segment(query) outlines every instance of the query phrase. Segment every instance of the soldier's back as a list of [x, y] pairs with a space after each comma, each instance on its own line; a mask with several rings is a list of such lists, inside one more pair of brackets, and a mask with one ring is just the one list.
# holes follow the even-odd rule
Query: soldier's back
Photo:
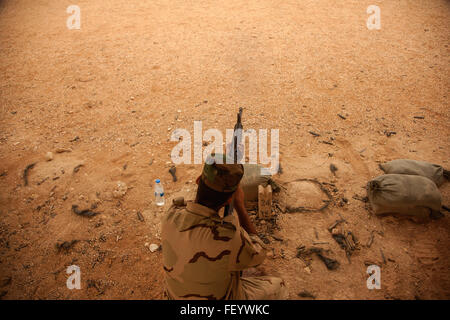
[[230, 293], [232, 285], [232, 274], [229, 267], [231, 257], [235, 254], [236, 240], [236, 228], [234, 215], [221, 219], [214, 210], [189, 201], [186, 206], [172, 206], [163, 219], [162, 228], [163, 266], [165, 273], [168, 297], [174, 299], [225, 299]]

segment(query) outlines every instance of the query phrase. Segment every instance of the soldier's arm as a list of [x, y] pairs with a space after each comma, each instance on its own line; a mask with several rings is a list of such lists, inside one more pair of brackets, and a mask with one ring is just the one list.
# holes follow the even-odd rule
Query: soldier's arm
[[249, 235], [244, 229], [240, 228], [239, 233], [239, 240], [234, 249], [236, 254], [233, 257], [231, 271], [239, 271], [260, 265], [264, 260], [266, 255], [264, 248], [260, 243], [261, 243], [256, 235]]
[[234, 202], [233, 204], [238, 216], [240, 225], [247, 233], [251, 235], [253, 234], [257, 234], [256, 228], [250, 220], [246, 209], [244, 203], [244, 193], [241, 187], [239, 185], [238, 188], [235, 193], [234, 196]]

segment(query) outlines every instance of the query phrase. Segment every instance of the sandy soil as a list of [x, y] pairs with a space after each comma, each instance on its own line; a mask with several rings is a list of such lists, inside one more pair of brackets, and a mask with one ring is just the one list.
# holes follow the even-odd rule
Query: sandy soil
[[[4, 299], [162, 299], [161, 252], [151, 253], [143, 244], [159, 242], [159, 220], [164, 211], [157, 209], [153, 201], [152, 180], [162, 178], [168, 196], [192, 193], [201, 165], [177, 165], [178, 182], [172, 182], [169, 174], [172, 130], [183, 127], [193, 133], [193, 120], [203, 120], [203, 128], [233, 128], [237, 106], [244, 106], [244, 128], [279, 128], [283, 172], [277, 179], [288, 182], [297, 178], [313, 178], [336, 185], [335, 203], [323, 212], [279, 214], [277, 234], [283, 242], [268, 237], [275, 254], [264, 263], [265, 271], [285, 277], [292, 299], [302, 299], [297, 293], [307, 290], [319, 299], [450, 299], [449, 217], [425, 223], [391, 217], [381, 218], [371, 215], [363, 202], [353, 199], [353, 195], [365, 196], [365, 182], [381, 173], [377, 163], [398, 158], [422, 159], [450, 167], [449, 89], [450, 85], [450, 1], [441, 0], [375, 1], [381, 8], [382, 30], [368, 30], [366, 8], [373, 3], [365, 0], [247, 1], [136, 1], [75, 1], [81, 8], [81, 30], [66, 29], [67, 8], [73, 1], [4, 0], [0, 2], [0, 282], [0, 296]], [[347, 220], [346, 225], [362, 243], [349, 262], [326, 228], [341, 216]], [[316, 240], [322, 243], [342, 265], [331, 272], [315, 257], [309, 268], [295, 256], [298, 245], [311, 246]], [[381, 290], [367, 290], [366, 261], [381, 265]], [[81, 267], [81, 290], [66, 289], [66, 268], [73, 263]], [[79, 216], [70, 211], [73, 203], [101, 213], [91, 218]], [[125, 196], [114, 198], [113, 191], [118, 181], [124, 181], [128, 188]], [[445, 204], [450, 204], [450, 184], [440, 187]], [[78, 240], [69, 250], [57, 250], [56, 243]], [[26, 166], [37, 163], [29, 172], [29, 184], [25, 186], [22, 176]], [[335, 177], [328, 168], [331, 162], [338, 168]], [[53, 151], [54, 159], [46, 162], [45, 153]], [[372, 232], [375, 236], [372, 246], [365, 246]], [[72, 152], [57, 153], [59, 147]], [[138, 210], [146, 221], [138, 220]], [[321, 134], [315, 138], [309, 131]], [[388, 137], [385, 132], [397, 132]]]

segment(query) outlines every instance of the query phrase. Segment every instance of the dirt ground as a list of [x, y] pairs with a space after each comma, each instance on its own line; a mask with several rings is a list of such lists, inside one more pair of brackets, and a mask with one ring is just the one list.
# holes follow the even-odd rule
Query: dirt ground
[[[292, 299], [308, 299], [297, 295], [306, 290], [318, 299], [450, 299], [450, 214], [439, 220], [420, 222], [392, 217], [380, 218], [371, 214], [364, 202], [353, 198], [364, 197], [366, 182], [381, 173], [378, 163], [399, 158], [420, 159], [450, 167], [450, 111], [449, 107], [450, 69], [450, 1], [441, 0], [405, 0], [391, 1], [347, 0], [321, 0], [137, 1], [100, 1], [2, 0], [0, 4], [0, 294], [2, 299], [163, 299], [163, 274], [160, 251], [152, 253], [144, 244], [159, 243], [160, 218], [165, 212], [154, 205], [153, 180], [161, 178], [169, 201], [174, 195], [191, 195], [196, 190], [193, 183], [202, 165], [177, 165], [178, 182], [173, 182], [169, 173], [171, 149], [177, 144], [169, 140], [174, 128], [184, 128], [193, 134], [193, 120], [203, 120], [203, 128], [232, 129], [238, 107], [244, 107], [243, 128], [279, 128], [282, 174], [275, 178], [284, 183], [300, 178], [312, 178], [335, 185], [334, 202], [323, 212], [278, 214], [276, 237], [267, 236], [274, 255], [263, 263], [264, 271], [284, 277]], [[346, 220], [345, 227], [355, 233], [361, 244], [349, 260], [326, 228], [340, 217]], [[323, 262], [314, 257], [309, 267], [296, 254], [298, 245], [312, 246], [315, 241], [341, 263], [338, 269], [329, 272]], [[381, 266], [381, 290], [368, 290], [366, 268], [369, 261]], [[73, 3], [81, 7], [81, 30], [68, 30], [66, 8]], [[366, 8], [373, 3], [381, 7], [381, 30], [368, 30]], [[68, 290], [66, 268], [74, 264], [81, 268], [81, 290]], [[100, 213], [93, 217], [78, 216], [70, 210], [74, 204]], [[450, 204], [450, 185], [440, 187], [444, 204]], [[119, 180], [128, 186], [123, 196], [113, 194]], [[78, 239], [70, 248], [57, 249], [57, 244]], [[28, 172], [28, 186], [22, 177], [26, 166], [36, 163]], [[339, 169], [334, 176], [328, 168], [332, 162]], [[53, 152], [53, 160], [46, 161], [46, 152]], [[366, 245], [372, 233], [374, 243]], [[259, 231], [267, 227], [258, 223]], [[137, 218], [140, 211], [145, 221]]]

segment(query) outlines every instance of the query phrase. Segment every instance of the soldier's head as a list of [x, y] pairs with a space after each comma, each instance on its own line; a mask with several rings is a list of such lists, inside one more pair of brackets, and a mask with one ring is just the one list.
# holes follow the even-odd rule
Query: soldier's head
[[204, 165], [202, 173], [197, 180], [198, 188], [196, 198], [196, 202], [212, 209], [217, 210], [225, 205], [230, 203], [233, 194], [237, 189], [244, 172], [243, 164], [226, 164], [226, 159], [225, 155], [212, 153], [207, 159]]

